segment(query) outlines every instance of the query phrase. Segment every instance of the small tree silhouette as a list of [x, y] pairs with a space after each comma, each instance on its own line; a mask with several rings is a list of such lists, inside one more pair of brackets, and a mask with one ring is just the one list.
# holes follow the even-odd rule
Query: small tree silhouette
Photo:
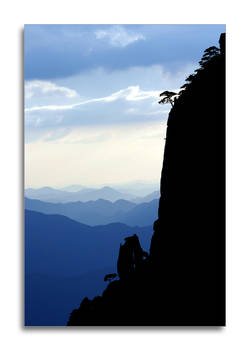
[[165, 91], [160, 94], [160, 97], [165, 96], [157, 103], [161, 104], [165, 104], [170, 103], [173, 108], [174, 102], [174, 101], [173, 97], [179, 94], [177, 94], [177, 93], [169, 91]]
[[211, 46], [205, 50], [202, 58], [199, 62], [200, 65], [203, 69], [210, 60], [211, 62], [211, 59], [218, 56], [220, 52], [220, 51], [217, 47], [213, 46]]
[[195, 69], [195, 74], [192, 74], [188, 76], [185, 80], [186, 82], [188, 82], [181, 86], [181, 90], [182, 89], [179, 93], [179, 95], [182, 95], [185, 91], [188, 87], [189, 89], [190, 84], [197, 80], [197, 79], [204, 70], [210, 64], [215, 60], [220, 57], [220, 49], [214, 46], [211, 46], [205, 50], [202, 58], [199, 62], [200, 67], [197, 69]]

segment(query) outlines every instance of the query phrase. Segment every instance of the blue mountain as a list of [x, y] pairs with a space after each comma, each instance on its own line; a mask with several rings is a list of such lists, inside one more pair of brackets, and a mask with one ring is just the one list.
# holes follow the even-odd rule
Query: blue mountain
[[148, 250], [152, 233], [152, 226], [144, 227], [132, 227], [119, 223], [92, 227], [75, 221], [61, 215], [47, 215], [37, 212], [25, 210], [25, 325], [49, 325], [58, 326], [66, 324], [70, 311], [79, 305], [83, 295], [90, 297], [101, 293], [105, 286], [103, 278], [106, 273], [116, 272], [116, 263], [120, 244], [125, 237], [135, 233], [139, 236], [143, 249]]
[[124, 224], [131, 225], [146, 226], [151, 225], [153, 221], [157, 219], [158, 204], [158, 200], [154, 200], [148, 203], [136, 204], [132, 202], [124, 200], [119, 200], [113, 203], [112, 202], [100, 199], [96, 201], [82, 202], [56, 203], [51, 203], [25, 198], [25, 208], [29, 210], [36, 211], [46, 214], [57, 214], [64, 215], [72, 219], [88, 225], [104, 225], [115, 222], [126, 223]]
[[70, 192], [77, 192], [82, 190], [89, 191], [93, 190], [93, 189], [82, 186], [82, 185], [75, 184], [73, 185], [67, 186], [60, 189], [60, 190]]
[[159, 199], [161, 193], [157, 190], [142, 197], [127, 192], [121, 192], [111, 187], [107, 186], [97, 189], [89, 188], [85, 188], [80, 185], [74, 185], [61, 189], [56, 189], [49, 187], [44, 187], [36, 189], [31, 188], [25, 189], [25, 196], [30, 199], [34, 199], [52, 203], [64, 203], [80, 201], [82, 202], [95, 201], [99, 199], [107, 200], [113, 202], [120, 200], [124, 200], [131, 201], [137, 204], [141, 203], [148, 202], [154, 199]]
[[158, 213], [159, 199], [155, 199], [149, 202], [139, 204], [134, 207], [126, 212], [121, 213], [116, 217], [117, 221], [124, 223], [131, 226], [136, 226], [134, 225], [142, 226], [146, 226], [150, 225], [157, 219]]
[[30, 188], [25, 190], [25, 196], [31, 199], [36, 199], [48, 202], [56, 203], [61, 202], [69, 202], [80, 201], [85, 202], [93, 200], [94, 201], [99, 199], [103, 199], [108, 200], [113, 202], [121, 199], [130, 200], [135, 198], [135, 196], [130, 194], [120, 192], [108, 186], [105, 186], [99, 189], [87, 189], [85, 188], [78, 191], [71, 192], [64, 190], [60, 190], [49, 187], [43, 187], [38, 189], [34, 189]]

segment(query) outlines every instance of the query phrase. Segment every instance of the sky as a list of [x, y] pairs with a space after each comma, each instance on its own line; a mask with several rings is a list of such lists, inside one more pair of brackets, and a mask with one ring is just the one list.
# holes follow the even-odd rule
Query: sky
[[219, 34], [225, 31], [225, 25], [26, 25], [24, 33], [25, 95], [25, 188], [49, 186], [58, 188], [73, 184], [81, 184], [87, 186], [113, 185], [138, 181], [159, 183], [163, 157], [167, 121], [170, 105], [158, 105], [159, 95], [164, 89], [178, 92], [186, 77], [196, 69], [205, 49], [213, 45], [218, 46]]

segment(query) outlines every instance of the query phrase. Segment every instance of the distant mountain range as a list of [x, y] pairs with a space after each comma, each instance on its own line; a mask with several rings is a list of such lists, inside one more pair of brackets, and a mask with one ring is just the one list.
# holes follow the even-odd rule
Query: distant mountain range
[[153, 224], [157, 217], [158, 209], [158, 199], [155, 199], [147, 203], [137, 204], [124, 200], [119, 200], [115, 202], [111, 202], [106, 200], [100, 199], [96, 201], [60, 203], [52, 203], [29, 199], [30, 198], [25, 198], [25, 207], [26, 209], [47, 214], [57, 214], [66, 216], [81, 223], [94, 226], [99, 225], [104, 225], [116, 222], [123, 223], [129, 225], [147, 226]]
[[78, 191], [80, 185], [74, 185], [71, 187], [71, 191], [69, 191], [69, 187], [65, 190], [61, 190], [48, 187], [43, 187], [38, 189], [34, 189], [30, 188], [25, 190], [25, 195], [27, 198], [39, 200], [52, 203], [63, 203], [80, 201], [82, 202], [95, 201], [99, 199], [102, 199], [114, 202], [121, 199], [131, 201], [138, 203], [148, 202], [154, 199], [159, 198], [160, 194], [159, 191], [155, 191], [145, 197], [139, 197], [132, 194], [120, 192], [110, 187], [106, 186], [99, 189], [95, 189], [83, 188]]
[[62, 215], [47, 215], [33, 211], [25, 210], [25, 272], [26, 276], [25, 289], [25, 301], [26, 325], [65, 325], [71, 310], [78, 306], [83, 296], [92, 296], [101, 292], [104, 287], [103, 277], [107, 273], [116, 272], [116, 263], [120, 244], [125, 237], [135, 233], [139, 236], [142, 247], [148, 251], [152, 234], [152, 225], [147, 227], [130, 227], [120, 223], [91, 227], [72, 220]]
[[125, 193], [133, 194], [135, 196], [140, 197], [144, 197], [153, 192], [158, 191], [159, 191], [160, 187], [160, 183], [158, 182], [152, 182], [134, 181], [135, 182], [130, 182], [122, 184], [116, 184], [108, 185], [111, 187], [115, 189], [120, 192]]
[[[109, 185], [111, 184], [106, 184], [101, 187], [106, 186], [107, 186], [112, 188], [119, 192], [121, 192], [127, 194], [132, 194], [137, 197], [144, 197], [151, 193], [159, 190], [159, 181], [151, 182], [135, 181], [131, 181], [133, 182], [115, 184]], [[94, 190], [98, 188], [91, 188], [78, 184], [75, 184], [61, 188], [58, 188], [59, 190], [71, 192], [76, 192], [84, 189], [87, 190]]]
[[[75, 184], [77, 185], [72, 185], [61, 188], [58, 190], [70, 192], [75, 192], [86, 189], [87, 190], [88, 188], [81, 185], [79, 185]], [[93, 189], [88, 189], [91, 190]]]
[[134, 203], [139, 203], [137, 204], [142, 203], [149, 202], [156, 199], [159, 200], [160, 196], [160, 191], [156, 190], [158, 191], [155, 191], [151, 193], [144, 197], [138, 197], [133, 200]]

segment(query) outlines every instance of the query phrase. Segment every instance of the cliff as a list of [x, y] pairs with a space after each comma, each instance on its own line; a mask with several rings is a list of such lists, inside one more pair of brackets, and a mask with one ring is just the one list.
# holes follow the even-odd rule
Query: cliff
[[155, 222], [149, 257], [143, 258], [127, 276], [110, 283], [102, 296], [89, 300], [85, 298], [79, 308], [71, 313], [68, 325], [225, 325], [225, 150], [225, 35], [221, 34], [220, 49], [214, 47], [207, 49], [200, 63], [200, 68], [188, 78], [179, 98], [175, 102], [169, 114], [161, 179], [161, 195], [159, 203], [158, 220]]

